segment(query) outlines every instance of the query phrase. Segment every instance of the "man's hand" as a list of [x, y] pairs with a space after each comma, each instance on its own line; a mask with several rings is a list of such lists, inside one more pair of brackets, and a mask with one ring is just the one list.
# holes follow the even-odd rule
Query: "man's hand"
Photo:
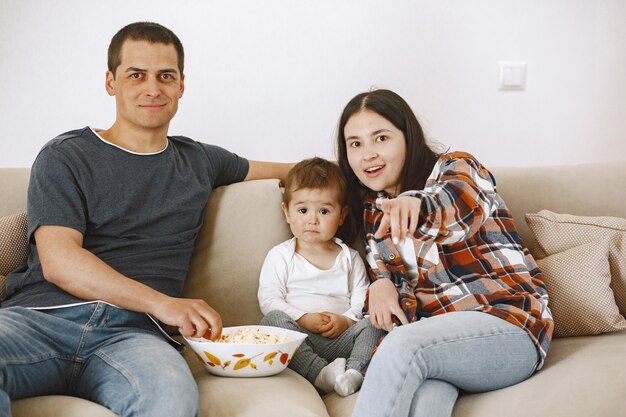
[[45, 279], [73, 295], [86, 300], [101, 300], [132, 311], [150, 313], [157, 319], [166, 324], [178, 327], [183, 336], [202, 337], [210, 328], [210, 339], [215, 340], [221, 337], [222, 323], [220, 315], [203, 300], [176, 298], [165, 295], [139, 282], [126, 277], [115, 270], [92, 253], [82, 248], [83, 238], [81, 233], [72, 228], [57, 226], [41, 226], [34, 232]]
[[385, 330], [389, 332], [393, 329], [393, 318], [395, 317], [403, 324], [408, 324], [407, 318], [398, 301], [398, 294], [394, 284], [388, 279], [381, 278], [372, 283], [369, 288], [369, 312], [372, 325], [377, 328]]
[[204, 337], [213, 341], [217, 340], [221, 337], [222, 327], [222, 323], [221, 316], [203, 300], [168, 297], [166, 301], [159, 304], [155, 312], [153, 313], [156, 318], [166, 324], [178, 327], [181, 334], [188, 337]]
[[345, 316], [339, 315], [329, 312], [323, 312], [322, 314], [328, 318], [328, 322], [322, 329], [321, 335], [328, 338], [335, 338], [341, 335], [348, 328], [355, 323], [354, 321]]
[[329, 323], [329, 319], [327, 315], [320, 313], [307, 313], [300, 317], [297, 321], [298, 325], [311, 332], [317, 334], [321, 334]]
[[405, 238], [413, 236], [418, 225], [420, 211], [421, 199], [411, 196], [404, 196], [395, 198], [383, 200], [381, 206], [383, 212], [383, 216], [380, 224], [374, 236], [377, 239], [381, 239], [390, 229], [394, 245], [403, 242]]

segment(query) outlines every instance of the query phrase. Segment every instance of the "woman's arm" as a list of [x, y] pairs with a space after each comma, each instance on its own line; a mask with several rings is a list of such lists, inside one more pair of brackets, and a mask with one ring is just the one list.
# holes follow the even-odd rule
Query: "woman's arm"
[[473, 235], [490, 215], [496, 203], [496, 195], [495, 182], [489, 171], [469, 155], [453, 158], [435, 165], [440, 169], [434, 184], [427, 185], [423, 191], [406, 191], [396, 198], [381, 201], [380, 206], [383, 212], [383, 217], [380, 225], [375, 234], [375, 238], [381, 238], [390, 230], [395, 244], [399, 243], [409, 236], [420, 238], [430, 238], [441, 244], [449, 244], [462, 241]]

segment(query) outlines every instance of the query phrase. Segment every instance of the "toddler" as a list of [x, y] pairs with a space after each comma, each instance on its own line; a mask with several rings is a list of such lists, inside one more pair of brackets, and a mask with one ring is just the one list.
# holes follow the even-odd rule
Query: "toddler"
[[347, 213], [345, 198], [346, 183], [338, 166], [319, 157], [301, 161], [290, 170], [286, 181], [282, 207], [294, 237], [270, 249], [262, 268], [258, 293], [259, 304], [264, 316], [262, 324], [286, 328], [303, 332], [308, 336], [288, 366], [306, 378], [319, 390], [325, 393], [334, 391], [344, 397], [357, 391], [363, 382], [364, 372], [376, 343], [385, 332], [372, 326], [369, 319], [363, 319], [362, 311], [369, 282], [361, 256], [335, 236]]

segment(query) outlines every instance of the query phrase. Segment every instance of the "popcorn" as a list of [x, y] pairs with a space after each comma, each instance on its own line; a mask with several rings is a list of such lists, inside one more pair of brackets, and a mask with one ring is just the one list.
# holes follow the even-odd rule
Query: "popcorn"
[[262, 331], [258, 329], [251, 330], [249, 329], [241, 329], [237, 331], [226, 335], [222, 335], [221, 339], [217, 340], [218, 343], [231, 343], [254, 344], [272, 344], [281, 343], [289, 341], [288, 337], [281, 338], [272, 333]]

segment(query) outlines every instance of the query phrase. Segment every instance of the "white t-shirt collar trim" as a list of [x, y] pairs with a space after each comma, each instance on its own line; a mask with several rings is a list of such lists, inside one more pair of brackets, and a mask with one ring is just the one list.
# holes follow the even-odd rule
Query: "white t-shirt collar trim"
[[159, 154], [163, 152], [168, 148], [169, 144], [169, 140], [168, 139], [164, 148], [158, 151], [154, 152], [148, 152], [144, 153], [131, 151], [124, 148], [118, 145], [112, 143], [106, 140], [97, 133], [96, 130], [91, 127], [89, 127], [92, 132], [103, 142], [108, 145], [115, 147], [125, 152], [135, 155], [143, 156], [147, 156]]

